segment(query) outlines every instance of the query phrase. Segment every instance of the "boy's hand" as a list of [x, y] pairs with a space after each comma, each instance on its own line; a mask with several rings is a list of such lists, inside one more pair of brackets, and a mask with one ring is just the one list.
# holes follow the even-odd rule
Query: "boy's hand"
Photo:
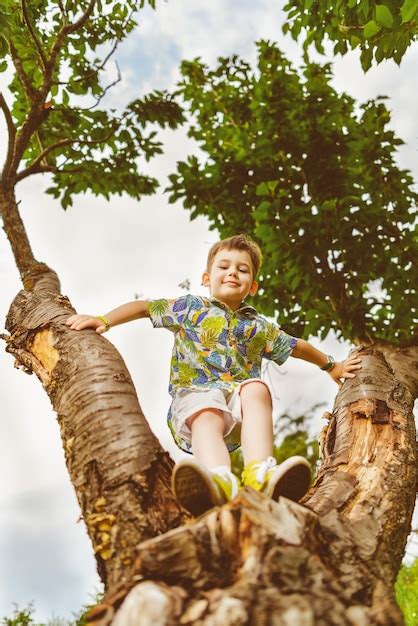
[[335, 382], [342, 388], [343, 383], [340, 378], [353, 378], [357, 375], [353, 371], [360, 369], [362, 367], [361, 362], [361, 358], [354, 355], [351, 355], [341, 362], [336, 362], [335, 365], [329, 373]]
[[67, 326], [74, 330], [80, 330], [84, 329], [91, 328], [95, 329], [98, 334], [100, 334], [106, 331], [106, 327], [101, 320], [93, 316], [76, 314], [69, 317], [65, 322]]

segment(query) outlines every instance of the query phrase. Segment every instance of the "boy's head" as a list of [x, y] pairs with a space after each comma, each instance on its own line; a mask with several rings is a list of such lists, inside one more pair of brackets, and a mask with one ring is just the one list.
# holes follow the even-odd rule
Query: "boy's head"
[[212, 246], [208, 254], [207, 267], [202, 278], [203, 285], [209, 287], [211, 295], [235, 309], [239, 306], [246, 296], [256, 294], [258, 286], [255, 280], [261, 264], [262, 256], [259, 246], [246, 235], [241, 234], [223, 240]]

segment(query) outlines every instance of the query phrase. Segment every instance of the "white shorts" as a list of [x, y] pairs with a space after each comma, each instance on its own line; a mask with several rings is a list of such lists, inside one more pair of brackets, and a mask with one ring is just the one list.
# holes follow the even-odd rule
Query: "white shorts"
[[186, 422], [191, 417], [204, 409], [213, 408], [221, 410], [224, 421], [224, 438], [228, 448], [231, 451], [240, 445], [242, 414], [240, 391], [246, 384], [254, 382], [261, 382], [268, 388], [271, 397], [271, 391], [266, 381], [255, 378], [244, 381], [236, 388], [232, 392], [218, 388], [199, 391], [184, 389], [178, 391], [173, 400], [170, 411], [171, 415], [170, 426], [172, 433], [177, 445], [188, 452], [191, 448], [191, 431]]

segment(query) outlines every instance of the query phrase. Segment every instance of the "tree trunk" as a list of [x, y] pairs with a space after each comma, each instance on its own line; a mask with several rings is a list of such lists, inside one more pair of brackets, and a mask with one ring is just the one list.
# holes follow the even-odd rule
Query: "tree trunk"
[[58, 419], [68, 469], [96, 557], [99, 574], [106, 586], [112, 586], [125, 579], [128, 566], [132, 565], [135, 547], [142, 541], [166, 531], [184, 522], [188, 517], [175, 501], [169, 488], [172, 462], [151, 431], [142, 413], [131, 378], [120, 355], [107, 339], [90, 330], [77, 333], [71, 330], [63, 323], [74, 310], [66, 297], [57, 294], [21, 291], [15, 299], [8, 314], [6, 326], [11, 335], [6, 337], [7, 349], [29, 373], [35, 372], [50, 398]]
[[15, 356], [15, 366], [38, 376], [57, 414], [67, 465], [96, 558], [99, 575], [107, 588], [126, 580], [135, 557], [136, 546], [145, 540], [165, 532], [187, 521], [191, 517], [177, 503], [170, 489], [170, 480], [173, 463], [151, 431], [142, 413], [132, 381], [122, 358], [109, 341], [92, 330], [76, 333], [65, 325], [66, 318], [75, 312], [66, 296], [61, 295], [59, 279], [54, 271], [34, 258], [17, 206], [13, 192], [0, 189], [0, 212], [25, 289], [17, 295], [10, 308], [6, 322], [10, 335], [0, 335], [7, 343], [6, 350]]
[[333, 412], [321, 436], [322, 462], [316, 481], [302, 503], [296, 504], [282, 498], [277, 504], [248, 488], [244, 489], [233, 502], [209, 512], [192, 523], [139, 545], [130, 581], [110, 590], [104, 602], [90, 613], [88, 623], [95, 626], [166, 626], [178, 624], [205, 626], [271, 625], [278, 626], [392, 626], [404, 624], [394, 598], [393, 585], [403, 554], [410, 527], [416, 488], [415, 432], [412, 409], [417, 390], [417, 348], [399, 350], [390, 346], [373, 346], [359, 351], [364, 367], [355, 379], [347, 380], [337, 396]]

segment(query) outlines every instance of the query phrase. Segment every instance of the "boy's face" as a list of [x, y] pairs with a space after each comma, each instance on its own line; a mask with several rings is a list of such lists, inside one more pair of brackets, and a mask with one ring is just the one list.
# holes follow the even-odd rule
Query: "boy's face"
[[253, 277], [253, 270], [250, 256], [247, 251], [234, 249], [230, 250], [226, 249], [221, 249], [216, 254], [213, 260], [210, 270], [203, 273], [202, 282], [204, 286], [209, 287], [211, 296], [226, 304], [233, 309], [237, 309], [245, 298], [256, 293], [258, 286]]

